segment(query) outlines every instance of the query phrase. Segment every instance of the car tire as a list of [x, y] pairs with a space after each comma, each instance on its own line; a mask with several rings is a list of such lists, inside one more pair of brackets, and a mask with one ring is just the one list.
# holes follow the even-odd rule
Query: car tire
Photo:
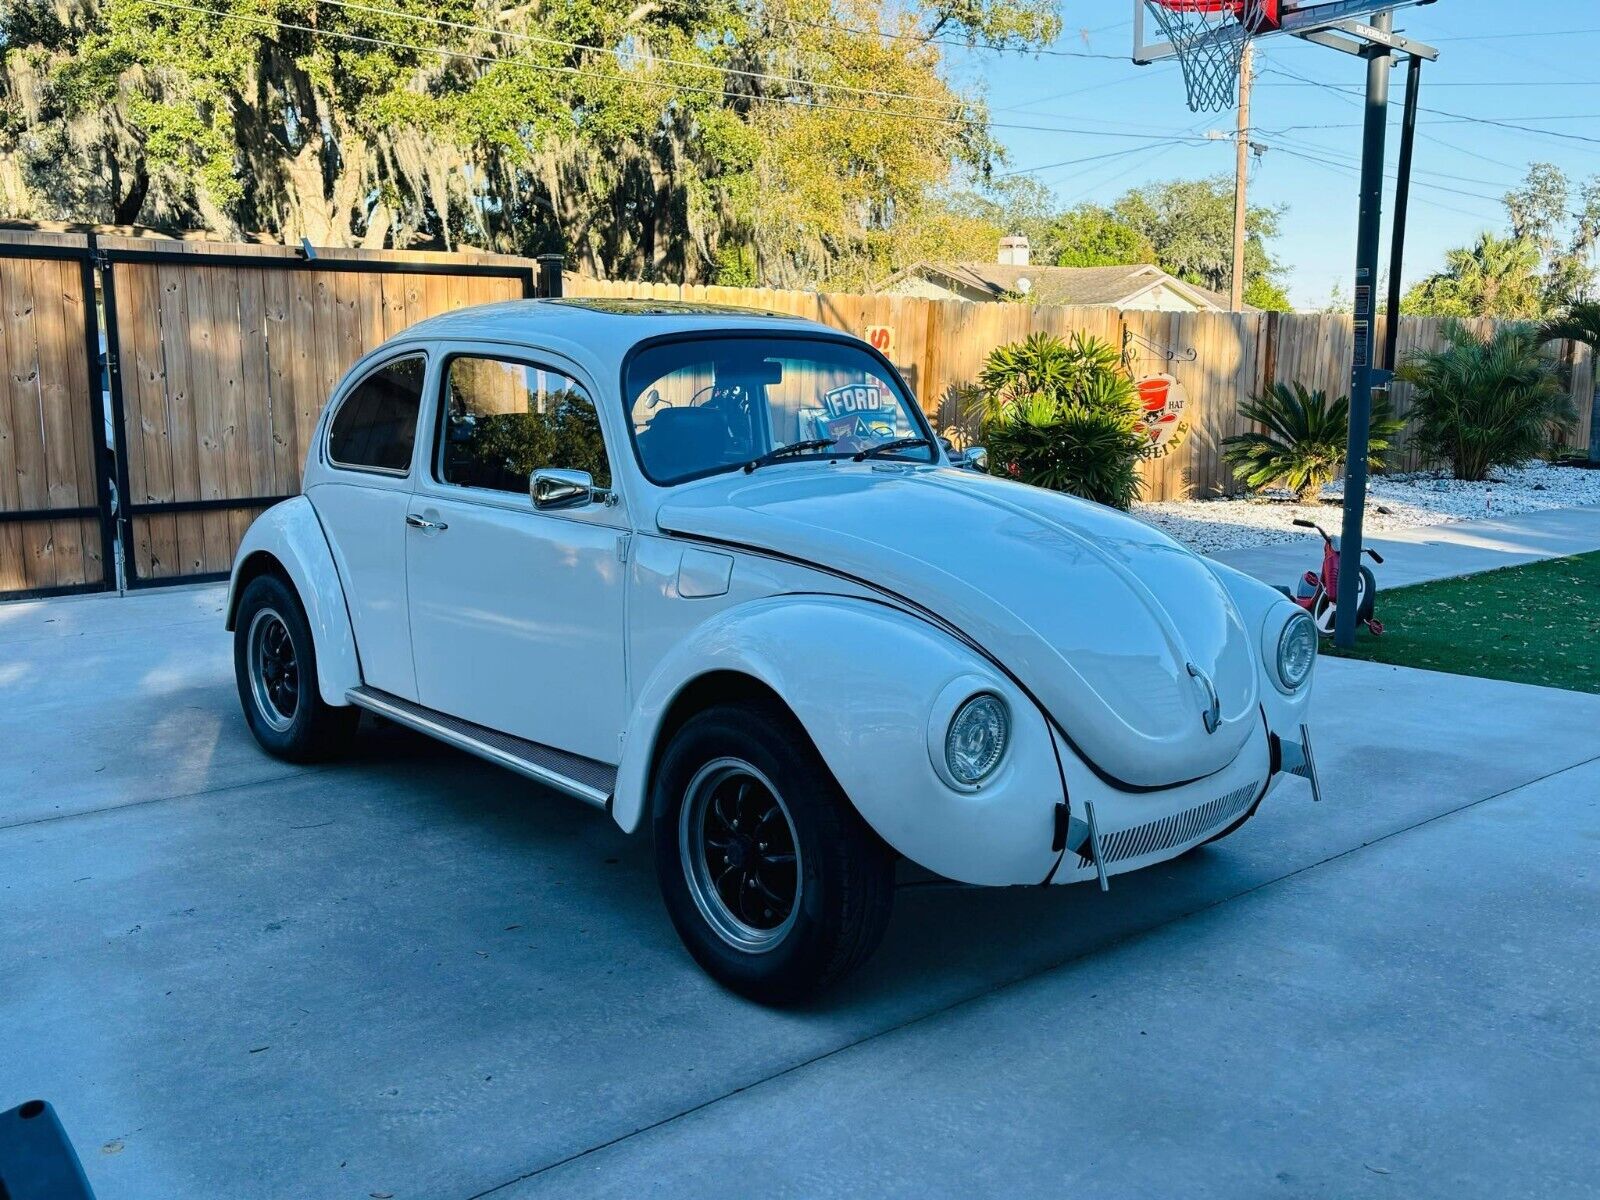
[[235, 617], [234, 658], [237, 688], [246, 720], [258, 743], [272, 755], [299, 763], [323, 760], [346, 745], [359, 720], [359, 709], [326, 705], [317, 685], [315, 646], [304, 609], [291, 586], [275, 575], [261, 575], [251, 581], [242, 594]]
[[765, 1004], [800, 1002], [833, 984], [867, 960], [881, 942], [892, 908], [895, 855], [860, 817], [792, 716], [772, 702], [709, 707], [688, 720], [668, 744], [652, 783], [652, 818], [659, 883], [669, 915], [686, 948], [707, 973], [732, 990]]

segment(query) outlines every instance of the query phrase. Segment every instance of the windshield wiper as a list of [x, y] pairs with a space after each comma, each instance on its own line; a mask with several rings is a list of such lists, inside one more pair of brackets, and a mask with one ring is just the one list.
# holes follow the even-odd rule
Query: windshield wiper
[[932, 443], [928, 439], [921, 437], [907, 437], [879, 444], [856, 453], [852, 460], [858, 462], [878, 457], [889, 452], [920, 447], [931, 447]]
[[809, 439], [778, 447], [771, 450], [746, 463], [743, 469], [747, 474], [762, 466], [778, 461], [786, 457], [814, 451], [826, 450], [834, 445], [837, 439]]

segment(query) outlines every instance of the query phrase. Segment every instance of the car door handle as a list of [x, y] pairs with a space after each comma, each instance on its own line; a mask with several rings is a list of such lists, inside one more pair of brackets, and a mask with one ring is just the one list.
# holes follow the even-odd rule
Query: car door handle
[[415, 514], [407, 514], [405, 522], [408, 527], [425, 530], [445, 531], [449, 526], [443, 522], [434, 522]]

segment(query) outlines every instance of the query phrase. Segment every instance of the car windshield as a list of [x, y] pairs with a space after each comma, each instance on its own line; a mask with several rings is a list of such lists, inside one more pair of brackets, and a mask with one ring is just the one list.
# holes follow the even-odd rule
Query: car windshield
[[849, 457], [903, 439], [928, 439], [927, 443], [884, 451], [884, 457], [923, 462], [934, 462], [933, 434], [893, 371], [859, 345], [820, 338], [726, 335], [651, 344], [633, 356], [627, 367], [625, 389], [633, 436], [645, 474], [657, 484], [671, 484], [762, 460], [775, 462], [771, 452], [792, 446], [795, 452], [778, 456], [784, 462]]

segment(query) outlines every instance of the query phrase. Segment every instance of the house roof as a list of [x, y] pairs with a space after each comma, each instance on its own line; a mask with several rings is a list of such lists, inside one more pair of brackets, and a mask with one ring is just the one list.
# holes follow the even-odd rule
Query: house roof
[[1152, 264], [1094, 267], [1062, 267], [1043, 265], [1018, 265], [982, 262], [923, 261], [912, 264], [888, 277], [873, 290], [883, 291], [909, 276], [942, 277], [956, 286], [989, 294], [996, 300], [1020, 292], [1019, 281], [1025, 278], [1030, 281], [1029, 300], [1043, 305], [1120, 305], [1161, 284], [1190, 297], [1200, 308], [1228, 309], [1228, 298], [1180, 280]]

